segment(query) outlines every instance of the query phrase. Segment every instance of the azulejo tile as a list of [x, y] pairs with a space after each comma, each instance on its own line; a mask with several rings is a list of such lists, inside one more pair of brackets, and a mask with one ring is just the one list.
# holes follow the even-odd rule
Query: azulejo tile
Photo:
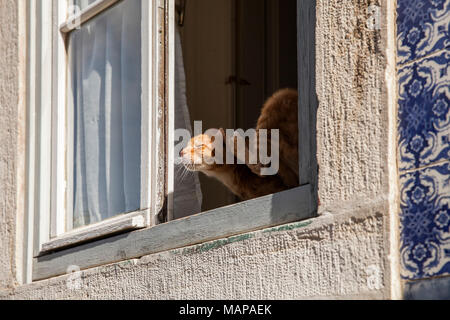
[[398, 0], [397, 5], [397, 36], [398, 58], [398, 63], [403, 64], [425, 56], [436, 51], [449, 47], [450, 45], [449, 27], [450, 23], [450, 0]]
[[418, 279], [441, 275], [450, 274], [450, 160], [438, 165], [407, 173], [400, 177], [401, 189], [401, 209], [400, 218], [401, 246], [400, 250], [402, 267], [402, 277], [406, 279]]
[[450, 160], [450, 50], [446, 50], [437, 55], [424, 59], [413, 64], [402, 68], [399, 72], [399, 109], [398, 114], [399, 170], [408, 170], [418, 168], [444, 160]]

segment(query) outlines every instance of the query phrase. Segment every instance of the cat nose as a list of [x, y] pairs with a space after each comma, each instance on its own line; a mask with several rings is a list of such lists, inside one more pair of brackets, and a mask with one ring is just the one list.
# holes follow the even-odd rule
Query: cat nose
[[184, 153], [182, 149], [179, 153], [179, 156], [183, 156]]

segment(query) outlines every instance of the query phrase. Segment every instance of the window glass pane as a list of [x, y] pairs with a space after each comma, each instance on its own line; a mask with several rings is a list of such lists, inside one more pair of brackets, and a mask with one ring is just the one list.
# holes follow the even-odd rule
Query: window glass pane
[[127, 0], [121, 2], [82, 26], [81, 29], [73, 31], [69, 36], [69, 64], [71, 100], [68, 105], [73, 109], [73, 168], [69, 168], [73, 173], [73, 228], [91, 224], [121, 214], [135, 211], [140, 208], [141, 88], [141, 0]]
[[72, 4], [77, 7], [81, 10], [85, 8], [91, 4], [97, 1], [98, 0], [72, 0]]

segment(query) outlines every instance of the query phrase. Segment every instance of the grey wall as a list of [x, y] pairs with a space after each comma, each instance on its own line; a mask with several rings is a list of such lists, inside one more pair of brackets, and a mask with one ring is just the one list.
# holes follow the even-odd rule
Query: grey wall
[[[16, 224], [21, 225], [20, 199], [24, 197], [23, 191], [17, 188], [17, 151], [21, 146], [17, 139], [18, 113], [18, 35], [17, 0], [5, 0], [0, 3], [0, 19], [7, 22], [11, 31], [0, 30], [0, 58], [2, 71], [0, 75], [0, 139], [2, 143], [0, 147], [0, 222], [0, 297], [5, 299], [26, 298], [136, 298], [140, 299], [177, 298], [399, 298], [399, 293], [396, 215], [397, 210], [395, 153], [392, 148], [395, 137], [395, 111], [392, 107], [391, 71], [394, 7], [387, 1], [317, 0], [317, 92], [319, 103], [317, 126], [317, 155], [320, 168], [319, 174], [320, 218], [298, 224], [294, 224], [201, 245], [153, 255], [133, 260], [83, 271], [79, 289], [71, 290], [67, 285], [74, 276], [63, 276], [22, 286], [15, 285], [16, 279], [20, 279], [20, 263], [15, 263], [14, 248], [21, 247], [16, 240]], [[375, 3], [381, 4], [381, 30], [370, 30], [366, 28], [368, 6]], [[22, 239], [23, 235], [18, 227], [17, 239]]]

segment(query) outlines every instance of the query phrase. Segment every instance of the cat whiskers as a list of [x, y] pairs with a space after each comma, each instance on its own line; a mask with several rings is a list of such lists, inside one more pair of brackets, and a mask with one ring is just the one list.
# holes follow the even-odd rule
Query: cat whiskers
[[183, 182], [189, 175], [189, 174], [193, 174], [194, 165], [187, 159], [183, 157], [179, 157], [175, 159], [176, 169], [176, 170], [180, 171], [181, 169], [181, 172], [177, 172], [178, 180], [179, 178], [179, 183]]

